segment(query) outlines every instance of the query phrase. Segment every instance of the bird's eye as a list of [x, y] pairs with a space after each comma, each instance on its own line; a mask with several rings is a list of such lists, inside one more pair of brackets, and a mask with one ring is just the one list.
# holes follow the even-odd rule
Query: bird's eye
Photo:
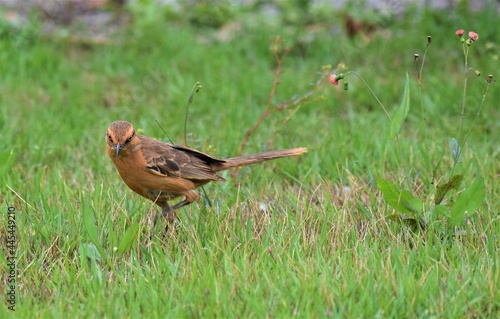
[[135, 135], [135, 130], [130, 137], [126, 140], [125, 144], [129, 144], [132, 140]]
[[112, 137], [109, 135], [108, 136], [108, 140], [112, 143], [113, 143]]

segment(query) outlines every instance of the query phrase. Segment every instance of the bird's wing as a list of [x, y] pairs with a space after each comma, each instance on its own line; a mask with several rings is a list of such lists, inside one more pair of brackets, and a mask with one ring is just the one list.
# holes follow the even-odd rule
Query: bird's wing
[[142, 145], [141, 149], [147, 164], [147, 168], [154, 173], [174, 177], [178, 177], [191, 180], [206, 181], [214, 180], [221, 181], [225, 180], [216, 174], [212, 166], [223, 163], [226, 161], [215, 159], [205, 154], [195, 150], [162, 142], [141, 136]]

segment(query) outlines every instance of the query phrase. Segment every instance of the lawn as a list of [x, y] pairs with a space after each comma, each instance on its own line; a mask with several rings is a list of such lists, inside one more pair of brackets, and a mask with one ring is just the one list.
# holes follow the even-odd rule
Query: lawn
[[[0, 278], [4, 288], [0, 317], [6, 318], [14, 313], [21, 318], [190, 318], [194, 317], [303, 318], [492, 318], [500, 316], [499, 220], [500, 186], [500, 119], [498, 79], [500, 18], [494, 8], [472, 13], [461, 6], [446, 12], [411, 9], [399, 16], [381, 16], [369, 11], [357, 19], [371, 25], [348, 38], [342, 16], [346, 13], [312, 5], [304, 15], [299, 7], [283, 6], [281, 14], [235, 6], [183, 8], [181, 14], [143, 2], [125, 8], [130, 21], [103, 41], [89, 41], [60, 32], [51, 35], [0, 24], [0, 171], [2, 212], [0, 219]], [[127, 189], [106, 153], [105, 134], [109, 123], [121, 119], [131, 122], [141, 134], [192, 147], [218, 158], [236, 157], [246, 133], [269, 107], [288, 106], [269, 115], [249, 138], [242, 153], [249, 154], [271, 149], [307, 147], [309, 151], [298, 158], [287, 158], [221, 173], [227, 183], [212, 182], [200, 190], [202, 200], [180, 210], [178, 226], [164, 234], [159, 226], [152, 241], [149, 236], [152, 219], [158, 207]], [[380, 189], [380, 180], [389, 181], [421, 202], [417, 214], [399, 213]], [[483, 183], [477, 207], [461, 214], [460, 223], [454, 224], [453, 209], [477, 180]], [[396, 138], [391, 138], [391, 123], [404, 99], [407, 72], [409, 76], [409, 112]], [[460, 184], [450, 188], [441, 206], [434, 203], [438, 188], [456, 174], [464, 176]], [[458, 29], [477, 32], [480, 38], [467, 47], [454, 32]], [[464, 49], [469, 49], [467, 91], [464, 95]], [[328, 73], [345, 74], [338, 87], [328, 83]], [[454, 157], [451, 139], [462, 141], [460, 157]], [[433, 37], [426, 53], [420, 84], [418, 77], [429, 35]], [[389, 114], [389, 118], [370, 91], [374, 91]], [[197, 81], [203, 87], [197, 92], [191, 92]], [[494, 75], [491, 85], [486, 84], [488, 74]], [[415, 227], [415, 221], [424, 221], [425, 227]], [[272, 49], [282, 58], [278, 62]]]

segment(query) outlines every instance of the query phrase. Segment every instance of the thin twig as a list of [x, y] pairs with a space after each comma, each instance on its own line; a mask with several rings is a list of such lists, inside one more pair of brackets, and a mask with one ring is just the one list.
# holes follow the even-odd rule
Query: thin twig
[[[283, 60], [290, 51], [290, 49], [286, 48], [280, 53], [279, 39], [276, 39], [272, 49], [276, 62], [276, 67], [272, 87], [267, 100], [265, 110], [258, 119], [246, 133], [239, 148], [238, 156], [241, 156], [246, 145], [249, 139], [255, 131], [264, 121], [268, 117], [275, 112], [291, 108], [297, 106], [292, 115], [289, 116], [283, 123], [280, 128], [280, 130], [283, 126], [290, 118], [301, 106], [301, 105], [317, 91], [324, 81], [324, 80], [328, 75], [325, 71], [320, 79], [315, 83], [314, 87], [299, 98], [294, 98], [286, 100], [272, 107], [272, 103], [273, 99], [276, 94], [280, 76], [281, 76]], [[231, 175], [235, 184], [237, 184], [237, 168], [231, 170]], [[275, 137], [276, 131], [273, 137]]]
[[279, 82], [279, 78], [281, 74], [282, 61], [286, 55], [290, 51], [287, 48], [280, 57], [278, 50], [276, 49], [274, 53], [277, 64], [274, 76], [273, 84], [266, 104], [266, 108], [264, 112], [254, 125], [253, 125], [251, 129], [247, 131], [240, 146], [238, 153], [238, 157], [242, 155], [244, 147], [245, 147], [250, 137], [253, 133], [258, 127], [269, 115], [273, 113], [277, 109], [270, 110], [271, 105], [273, 97], [276, 93]]

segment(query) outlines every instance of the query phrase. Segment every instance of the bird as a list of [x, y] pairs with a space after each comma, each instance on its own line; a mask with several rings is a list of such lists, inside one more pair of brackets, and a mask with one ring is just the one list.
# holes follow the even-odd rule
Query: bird
[[[123, 181], [131, 190], [158, 205], [161, 209], [156, 216], [153, 223], [153, 232], [160, 214], [169, 222], [164, 230], [168, 231], [168, 224], [174, 223], [177, 218], [177, 210], [198, 200], [200, 196], [194, 189], [213, 181], [226, 181], [217, 172], [283, 157], [296, 156], [306, 153], [307, 149], [302, 147], [282, 150], [274, 150], [256, 154], [224, 159], [218, 159], [194, 149], [170, 143], [163, 142], [137, 133], [132, 124], [122, 119], [111, 123], [107, 130], [106, 136], [107, 152]], [[179, 197], [184, 197], [174, 205], [169, 205], [170, 201]]]

